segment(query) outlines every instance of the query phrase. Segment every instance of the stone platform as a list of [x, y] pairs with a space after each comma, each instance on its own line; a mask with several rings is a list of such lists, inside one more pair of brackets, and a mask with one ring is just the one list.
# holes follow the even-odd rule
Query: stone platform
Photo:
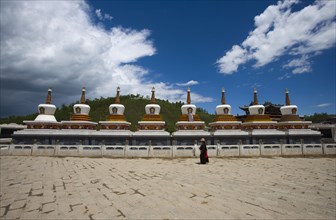
[[198, 165], [198, 158], [178, 159], [125, 159], [57, 157], [5, 156], [0, 156], [0, 219], [159, 219], [335, 219], [336, 213], [336, 175], [336, 158], [242, 158], [236, 159], [210, 158], [210, 165]]

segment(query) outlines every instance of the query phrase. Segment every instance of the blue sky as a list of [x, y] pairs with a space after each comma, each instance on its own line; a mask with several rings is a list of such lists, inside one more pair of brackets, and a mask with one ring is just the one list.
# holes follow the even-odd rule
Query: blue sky
[[32, 113], [36, 111], [36, 106], [44, 101], [48, 87], [53, 87], [53, 103], [58, 106], [77, 101], [80, 96], [81, 86], [87, 86], [88, 98], [115, 96], [116, 86], [120, 85], [122, 94], [132, 94], [150, 95], [150, 88], [155, 85], [157, 98], [185, 101], [188, 84], [190, 83], [192, 102], [214, 114], [216, 105], [220, 104], [221, 88], [225, 86], [227, 102], [232, 106], [233, 114], [244, 114], [238, 107], [250, 103], [253, 97], [253, 87], [257, 86], [259, 102], [270, 101], [277, 104], [284, 104], [284, 89], [289, 88], [292, 104], [297, 104], [301, 115], [317, 112], [335, 113], [335, 9], [334, 1], [180, 1], [91, 1], [49, 2], [1, 1], [1, 116]]

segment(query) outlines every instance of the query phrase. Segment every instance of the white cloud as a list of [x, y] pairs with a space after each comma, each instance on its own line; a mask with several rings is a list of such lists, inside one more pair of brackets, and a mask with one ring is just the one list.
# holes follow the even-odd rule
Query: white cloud
[[228, 74], [232, 74], [232, 73], [237, 71], [239, 65], [244, 63], [246, 62], [248, 58], [247, 55], [247, 51], [245, 50], [241, 47], [237, 45], [234, 45], [231, 50], [226, 53], [226, 55], [221, 58], [217, 61], [218, 66], [219, 64], [220, 72], [222, 72]]
[[104, 15], [104, 19], [107, 20], [112, 20], [113, 18], [110, 14], [106, 13]]
[[96, 15], [98, 18], [98, 19], [102, 21], [107, 20], [112, 20], [113, 18], [110, 14], [106, 13], [105, 12], [103, 16], [101, 9], [96, 9], [95, 11]]
[[102, 20], [103, 18], [101, 11], [101, 9], [96, 9], [95, 12], [99, 20]]
[[284, 74], [283, 76], [279, 77], [278, 76], [278, 80], [282, 80], [291, 78], [291, 75], [288, 73]]
[[[237, 71], [239, 66], [251, 60], [256, 60], [255, 67], [260, 67], [269, 63], [286, 54], [294, 56], [315, 55], [323, 50], [333, 47], [336, 41], [335, 29], [336, 25], [335, 20], [335, 15], [336, 1], [316, 1], [315, 3], [295, 12], [292, 11], [292, 6], [299, 2], [286, 0], [280, 1], [275, 5], [271, 5], [261, 14], [255, 17], [255, 29], [249, 33], [249, 36], [243, 41], [241, 45], [235, 45], [222, 57], [217, 62], [219, 67], [219, 71], [224, 74], [231, 74]], [[294, 67], [293, 73], [311, 72], [311, 68], [307, 66]]]
[[[114, 27], [108, 31], [90, 21], [90, 7], [85, 1], [1, 1], [0, 13], [1, 17], [0, 21], [1, 27], [0, 37], [1, 81], [1, 115], [16, 114], [20, 110], [26, 109], [30, 112], [39, 103], [44, 100], [45, 91], [49, 86], [53, 87], [54, 94], [53, 99], [56, 105], [73, 102], [79, 100], [81, 87], [86, 86], [89, 98], [104, 96], [114, 96], [116, 87], [121, 86], [122, 94], [132, 94], [150, 95], [151, 86], [157, 87], [157, 97], [172, 100], [185, 100], [186, 92], [178, 89], [171, 84], [163, 82], [153, 82], [147, 69], [136, 64], [140, 58], [154, 55], [156, 50], [151, 40], [149, 30], [137, 30]], [[212, 99], [194, 93], [195, 102], [208, 101]], [[101, 11], [97, 9], [96, 14], [103, 16]], [[15, 106], [11, 100], [16, 100]], [[32, 101], [27, 103], [27, 99]]]
[[310, 61], [308, 59], [310, 58], [306, 55], [303, 56], [297, 59], [293, 59], [283, 66], [283, 68], [295, 68], [292, 71], [292, 73], [296, 74], [300, 74], [306, 72], [311, 72], [312, 70]]
[[322, 108], [327, 107], [331, 105], [330, 103], [321, 103], [323, 104], [319, 104], [314, 107]]
[[176, 83], [176, 85], [181, 86], [187, 86], [198, 85], [199, 83], [200, 82], [193, 80], [191, 80], [185, 83]]

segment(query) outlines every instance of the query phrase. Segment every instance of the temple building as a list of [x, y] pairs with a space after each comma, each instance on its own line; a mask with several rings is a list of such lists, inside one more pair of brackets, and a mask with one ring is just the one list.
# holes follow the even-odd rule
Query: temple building
[[[272, 121], [280, 121], [281, 115], [281, 113], [280, 108], [284, 105], [274, 104], [269, 101], [265, 101], [263, 105], [265, 108], [264, 114], [269, 115]], [[238, 107], [243, 111], [245, 112], [245, 115], [238, 115], [236, 116], [237, 120], [242, 121], [244, 121], [249, 114], [250, 116], [249, 107], [249, 106], [253, 105], [254, 101], [251, 101], [250, 105], [246, 105]]]

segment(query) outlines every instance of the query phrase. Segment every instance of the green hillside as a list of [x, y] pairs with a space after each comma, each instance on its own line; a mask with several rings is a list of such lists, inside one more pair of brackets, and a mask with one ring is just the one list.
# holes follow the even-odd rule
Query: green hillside
[[[143, 115], [145, 114], [145, 105], [150, 103], [150, 98], [145, 98], [139, 95], [129, 95], [127, 96], [121, 96], [120, 99], [122, 104], [125, 105], [125, 116], [127, 120], [132, 123], [131, 128], [132, 132], [136, 130], [137, 122], [141, 120]], [[156, 99], [156, 104], [159, 104], [161, 107], [161, 114], [166, 123], [166, 130], [170, 132], [175, 131], [175, 124], [178, 120], [181, 113], [181, 107], [184, 103], [180, 102], [172, 103], [168, 102], [168, 100], [164, 100]], [[97, 98], [93, 100], [87, 100], [87, 104], [90, 105], [91, 109], [90, 114], [92, 121], [97, 122], [106, 120], [106, 117], [109, 113], [108, 109], [109, 105], [115, 101], [115, 98], [101, 98], [99, 99]], [[55, 111], [55, 116], [58, 121], [70, 120], [71, 114], [73, 113], [72, 106], [75, 104], [73, 103], [69, 105], [63, 105]], [[15, 123], [22, 124], [24, 120], [34, 120], [37, 115], [37, 113], [25, 116], [12, 116], [5, 118], [0, 118], [0, 124], [5, 123]], [[197, 108], [197, 113], [203, 121], [207, 124], [213, 121], [214, 115], [209, 114], [208, 112], [201, 108]]]

